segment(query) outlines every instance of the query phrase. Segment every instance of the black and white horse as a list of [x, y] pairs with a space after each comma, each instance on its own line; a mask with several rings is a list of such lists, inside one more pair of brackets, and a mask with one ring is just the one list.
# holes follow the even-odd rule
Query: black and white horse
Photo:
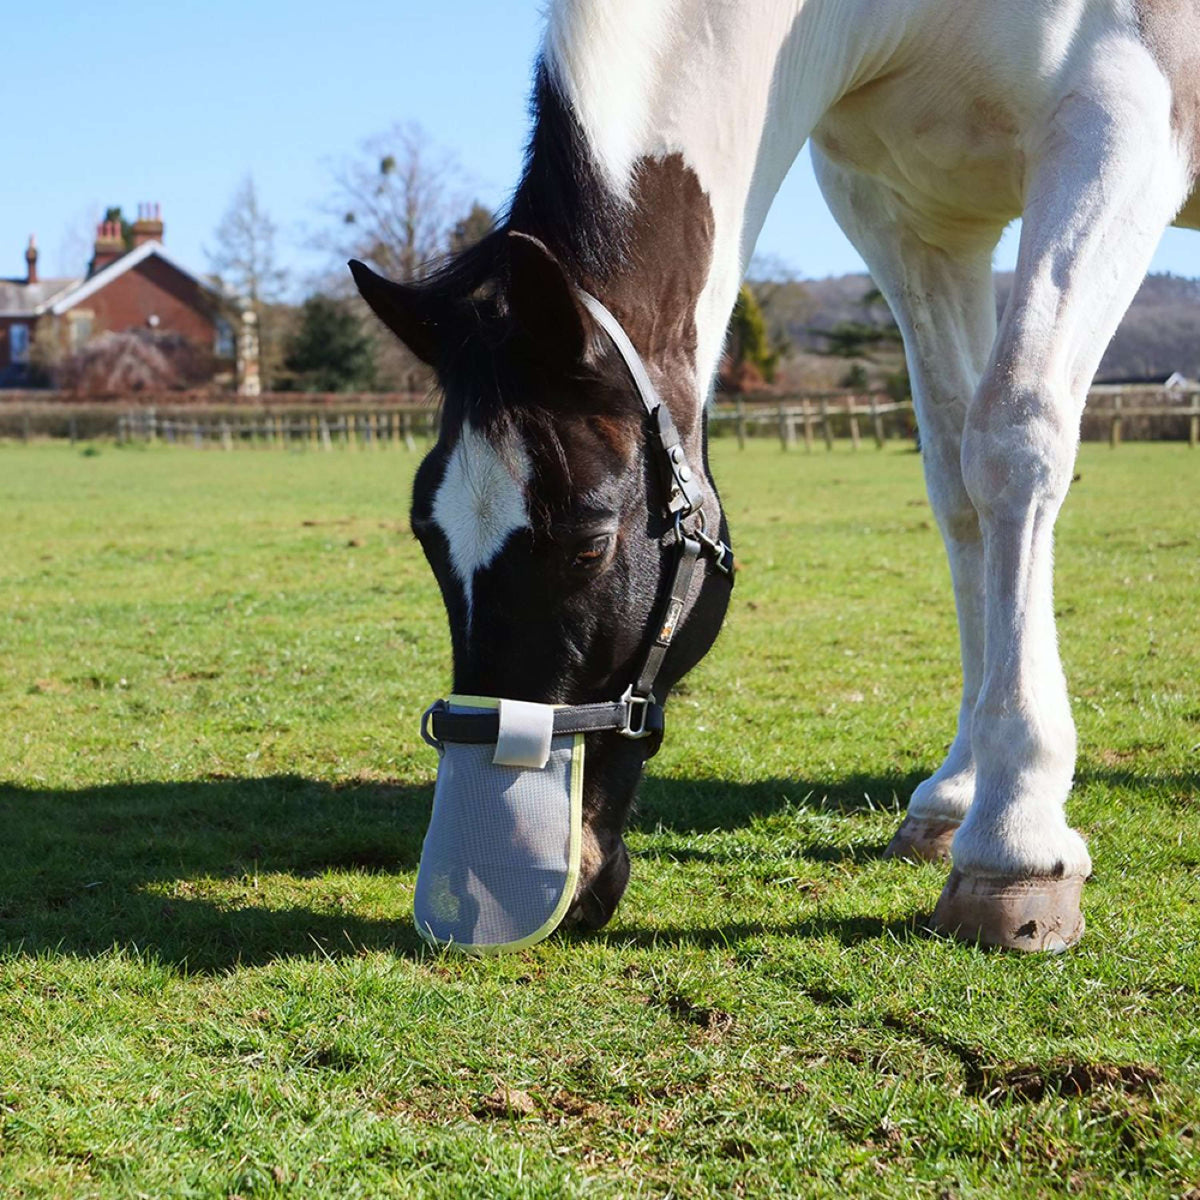
[[[900, 856], [954, 857], [935, 922], [960, 936], [1026, 949], [1062, 949], [1083, 932], [1078, 902], [1090, 855], [1063, 815], [1075, 763], [1075, 734], [1056, 643], [1052, 597], [1052, 530], [1071, 477], [1085, 390], [1167, 224], [1200, 221], [1196, 156], [1200, 146], [1200, 11], [1191, 0], [559, 0], [552, 8], [536, 86], [536, 118], [525, 171], [502, 227], [421, 286], [395, 285], [356, 265], [357, 283], [372, 308], [438, 375], [445, 399], [439, 441], [417, 474], [411, 522], [438, 579], [450, 619], [456, 691], [578, 705], [625, 694], [653, 643], [679, 535], [661, 501], [659, 454], [629, 368], [586, 300], [595, 297], [628, 335], [672, 417], [703, 494], [686, 515], [725, 535], [704, 455], [704, 414], [735, 293], [767, 210], [794, 157], [809, 140], [824, 195], [889, 301], [905, 338], [922, 434], [927, 489], [949, 554], [961, 633], [964, 693], [948, 758], [915, 792], [892, 851]], [[630, 869], [621, 834], [649, 743], [610, 732], [589, 734], [583, 867], [573, 916], [593, 927], [609, 919]], [[730, 593], [715, 556], [705, 556], [691, 583], [676, 637], [654, 683], [658, 698], [710, 648]], [[997, 329], [990, 257], [1002, 231], [1015, 216], [1025, 218], [1012, 297]]]

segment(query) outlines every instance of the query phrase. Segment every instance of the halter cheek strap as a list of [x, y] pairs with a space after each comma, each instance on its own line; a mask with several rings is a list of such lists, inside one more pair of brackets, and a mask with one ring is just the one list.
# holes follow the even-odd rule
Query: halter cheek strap
[[[625, 364], [650, 421], [652, 445], [658, 454], [667, 484], [666, 513], [675, 517], [676, 543], [679, 551], [668, 593], [658, 617], [655, 635], [636, 678], [617, 702], [556, 707], [553, 734], [614, 731], [634, 740], [662, 733], [665, 713], [653, 689], [682, 618], [699, 558], [705, 554], [719, 572], [734, 582], [733, 552], [725, 542], [708, 534], [703, 507], [704, 494], [699, 475], [692, 469], [668, 406], [662, 401], [637, 350], [614, 315], [596, 298], [580, 289], [576, 296], [612, 341]], [[481, 743], [495, 742], [500, 734], [498, 713], [452, 713], [441, 699], [423, 714], [421, 735], [435, 747], [444, 742]], [[684, 523], [696, 516], [699, 524], [689, 531]]]

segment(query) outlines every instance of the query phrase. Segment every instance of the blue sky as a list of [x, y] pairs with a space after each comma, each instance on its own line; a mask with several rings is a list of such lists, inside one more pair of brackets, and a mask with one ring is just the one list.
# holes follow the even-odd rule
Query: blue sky
[[[75, 0], [42, 0], [9, 7], [5, 14], [5, 66], [0, 82], [6, 186], [0, 190], [0, 276], [23, 272], [24, 239], [37, 232], [44, 273], [82, 269], [79, 240], [90, 216], [105, 205], [120, 203], [128, 214], [143, 200], [162, 203], [169, 246], [194, 269], [206, 268], [205, 249], [237, 183], [248, 172], [254, 176], [264, 204], [280, 226], [283, 257], [301, 274], [329, 263], [313, 246], [329, 184], [329, 164], [395, 121], [419, 120], [435, 141], [458, 155], [483, 203], [499, 207], [516, 178], [525, 134], [528, 83], [540, 27], [541, 0], [205, 0], [111, 0], [94, 5]], [[758, 247], [809, 278], [861, 269], [861, 263], [826, 211], [804, 153], [781, 192]], [[1155, 259], [1155, 269], [1200, 276], [1200, 235], [1171, 231]], [[1016, 242], [1010, 233], [1001, 249], [997, 265], [1010, 265]]]

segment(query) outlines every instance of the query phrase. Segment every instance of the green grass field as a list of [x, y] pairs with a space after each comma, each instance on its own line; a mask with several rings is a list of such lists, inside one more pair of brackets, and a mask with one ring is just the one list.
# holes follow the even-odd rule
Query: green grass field
[[880, 859], [913, 785], [936, 765], [952, 734], [959, 671], [947, 571], [912, 452], [784, 454], [768, 443], [713, 453], [743, 569], [722, 640], [671, 703], [669, 735], [644, 787], [630, 842], [635, 877], [612, 925], [595, 936], [561, 935], [522, 955], [481, 962], [423, 950], [410, 926], [411, 894], [437, 759], [417, 737], [418, 712], [448, 686], [448, 639], [432, 579], [406, 527], [413, 456], [400, 452], [283, 453], [0, 446], [0, 1196], [887, 1196], [1200, 1195], [1200, 457], [1174, 445], [1085, 446], [1059, 531], [1057, 607], [1082, 749], [1070, 817], [1089, 837], [1097, 874], [1084, 893], [1089, 932], [1078, 950], [1053, 960], [985, 952], [924, 931], [945, 872]]

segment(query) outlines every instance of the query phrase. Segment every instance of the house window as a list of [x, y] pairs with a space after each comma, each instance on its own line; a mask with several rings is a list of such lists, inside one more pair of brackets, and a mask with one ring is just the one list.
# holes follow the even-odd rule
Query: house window
[[235, 357], [236, 351], [236, 345], [234, 331], [231, 324], [225, 318], [217, 318], [215, 325], [215, 354], [218, 358], [227, 359]]
[[92, 337], [93, 327], [93, 315], [88, 312], [71, 313], [69, 325], [70, 352], [75, 353], [82, 349]]
[[15, 364], [27, 364], [29, 360], [30, 334], [28, 325], [18, 323], [10, 326], [9, 336], [10, 342], [10, 361]]

